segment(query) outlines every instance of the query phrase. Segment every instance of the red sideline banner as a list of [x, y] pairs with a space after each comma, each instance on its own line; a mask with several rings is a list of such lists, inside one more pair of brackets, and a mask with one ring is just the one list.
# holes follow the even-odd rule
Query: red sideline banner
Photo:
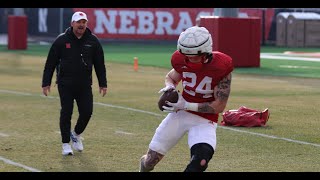
[[[120, 39], [140, 39], [176, 40], [180, 33], [189, 27], [196, 25], [196, 19], [200, 16], [210, 16], [214, 15], [214, 8], [73, 8], [74, 11], [82, 11], [86, 13], [89, 19], [88, 26], [99, 38]], [[244, 12], [248, 14], [248, 16], [262, 17], [262, 10], [256, 9], [240, 9], [239, 12]], [[272, 20], [274, 10], [271, 12], [267, 11], [266, 15]], [[267, 21], [266, 25], [270, 30], [271, 22]], [[268, 30], [265, 35], [269, 33]]]

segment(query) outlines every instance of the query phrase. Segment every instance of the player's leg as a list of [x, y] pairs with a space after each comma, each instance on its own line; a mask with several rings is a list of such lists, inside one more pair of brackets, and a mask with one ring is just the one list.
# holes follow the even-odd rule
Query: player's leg
[[197, 143], [191, 147], [191, 158], [190, 163], [189, 163], [184, 171], [185, 172], [203, 172], [207, 169], [209, 161], [210, 161], [214, 153], [214, 150], [212, 146], [206, 143]]
[[187, 166], [185, 170], [185, 172], [202, 172], [206, 170], [208, 166], [209, 161], [211, 160], [216, 148], [216, 132], [217, 124], [209, 121], [200, 117], [201, 116], [195, 116], [193, 115], [189, 117], [194, 119], [193, 120], [193, 127], [189, 129], [188, 138], [188, 143], [190, 148], [191, 156], [190, 162]]
[[77, 104], [78, 108], [79, 116], [77, 120], [76, 124], [74, 128], [74, 132], [79, 135], [84, 132], [85, 128], [86, 128], [91, 117], [93, 112], [93, 98], [92, 89], [91, 85], [85, 85], [78, 90], [77, 89], [78, 93], [76, 99]]
[[181, 138], [186, 133], [186, 129], [184, 125], [184, 117], [182, 111], [181, 112], [173, 113], [169, 113], [167, 117], [161, 122], [154, 135], [149, 145], [149, 149], [147, 153], [141, 157], [140, 164], [140, 172], [150, 171], [154, 169], [155, 165], [161, 160], [170, 149], [176, 145]]
[[150, 149], [149, 148], [147, 154], [142, 156], [140, 160], [140, 168], [139, 172], [149, 172], [153, 170], [155, 166], [164, 156], [164, 155]]
[[58, 88], [60, 99], [61, 108], [60, 113], [60, 122], [59, 122], [62, 140], [62, 143], [68, 143], [70, 142], [70, 138], [71, 120], [73, 112], [74, 98], [74, 96], [72, 92], [72, 87], [69, 85], [63, 85], [59, 84], [58, 87]]
[[60, 113], [60, 121], [59, 123], [62, 141], [62, 154], [65, 155], [73, 155], [73, 152], [69, 143], [70, 141], [70, 137], [71, 121], [73, 110], [73, 105], [74, 99], [71, 87], [67, 85], [63, 85], [59, 84], [58, 88], [60, 99], [61, 108]]

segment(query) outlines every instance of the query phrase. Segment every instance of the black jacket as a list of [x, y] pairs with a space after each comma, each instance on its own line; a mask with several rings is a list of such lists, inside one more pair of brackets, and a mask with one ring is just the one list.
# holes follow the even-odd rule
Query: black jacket
[[49, 51], [45, 65], [43, 73], [42, 83], [42, 87], [51, 85], [51, 82], [54, 71], [56, 68], [57, 79], [56, 83], [61, 84], [71, 84], [75, 85], [88, 84], [92, 85], [92, 67], [94, 66], [97, 77], [99, 83], [99, 87], [107, 87], [106, 69], [104, 59], [104, 53], [101, 45], [97, 37], [93, 34], [91, 32], [89, 28], [87, 28], [83, 36], [79, 39], [78, 39], [73, 32], [73, 27], [68, 27], [65, 32], [59, 35], [53, 43]]

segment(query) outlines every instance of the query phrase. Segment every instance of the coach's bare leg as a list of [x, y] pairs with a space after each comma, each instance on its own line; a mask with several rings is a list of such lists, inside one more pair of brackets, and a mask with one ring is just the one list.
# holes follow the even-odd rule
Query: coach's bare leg
[[149, 148], [147, 154], [142, 156], [141, 158], [140, 165], [140, 172], [149, 172], [153, 170], [155, 166], [155, 165], [165, 156], [157, 152], [150, 149]]

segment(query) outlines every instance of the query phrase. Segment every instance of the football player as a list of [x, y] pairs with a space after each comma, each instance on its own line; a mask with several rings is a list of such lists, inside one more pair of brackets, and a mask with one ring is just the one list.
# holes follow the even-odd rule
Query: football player
[[219, 113], [223, 112], [226, 106], [230, 94], [231, 78], [231, 73], [233, 70], [232, 58], [224, 53], [212, 50], [212, 37], [208, 30], [204, 27], [192, 26], [180, 34], [177, 44], [177, 49], [173, 54], [171, 58], [172, 69], [167, 74], [165, 78], [165, 87], [158, 92], [162, 93], [171, 89], [175, 89], [180, 82], [183, 88], [182, 93], [179, 93], [179, 99], [177, 103], [166, 102], [171, 107], [163, 106], [164, 111], [169, 113], [159, 125], [150, 143], [146, 154], [141, 157], [140, 162], [140, 172], [148, 172], [153, 170], [155, 166], [166, 154], [171, 149], [175, 146], [184, 135], [188, 132], [188, 142], [191, 157], [189, 163], [184, 170], [184, 172], [202, 172], [206, 170], [216, 148], [216, 131]]

